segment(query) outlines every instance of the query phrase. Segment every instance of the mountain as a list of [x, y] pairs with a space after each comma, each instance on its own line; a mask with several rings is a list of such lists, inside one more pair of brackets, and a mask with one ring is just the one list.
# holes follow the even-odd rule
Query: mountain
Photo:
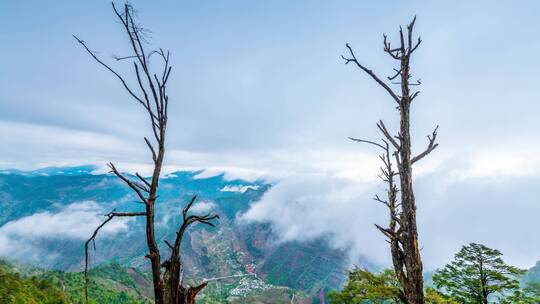
[[69, 303], [66, 295], [57, 287], [48, 281], [37, 277], [24, 277], [17, 273], [11, 264], [6, 262], [7, 261], [0, 260], [0, 303], [37, 304], [37, 303], [48, 304], [65, 304]]
[[[193, 211], [202, 213], [211, 210], [221, 216], [216, 228], [201, 226], [193, 227], [186, 236], [183, 248], [187, 276], [197, 280], [235, 276], [228, 279], [213, 281], [203, 295], [208, 303], [223, 303], [223, 298], [232, 303], [257, 303], [257, 298], [269, 298], [263, 294], [271, 294], [280, 303], [289, 303], [293, 293], [296, 300], [319, 298], [319, 293], [326, 288], [337, 288], [344, 282], [347, 263], [345, 252], [330, 248], [323, 239], [309, 242], [294, 242], [282, 243], [275, 240], [270, 225], [262, 223], [243, 223], [237, 216], [248, 210], [251, 204], [259, 200], [271, 186], [263, 181], [228, 180], [222, 175], [200, 178], [200, 171], [190, 172], [183, 171], [165, 175], [161, 182], [156, 217], [156, 229], [159, 245], [163, 253], [168, 250], [163, 240], [172, 240], [180, 224], [179, 216], [182, 208], [195, 194], [198, 202], [193, 207]], [[114, 209], [118, 211], [138, 211], [142, 208], [129, 188], [115, 177], [108, 174], [95, 174], [92, 166], [47, 168], [34, 171], [0, 170], [0, 255], [47, 269], [57, 269], [65, 276], [81, 270], [83, 261], [83, 242], [90, 236], [91, 232], [103, 219], [102, 215]], [[142, 274], [148, 274], [148, 264], [145, 258], [144, 223], [143, 219], [133, 219], [126, 221], [119, 219], [109, 223], [96, 240], [96, 250], [91, 252], [91, 266], [107, 265], [113, 262], [126, 269], [133, 269]]]
[[535, 266], [534, 266], [528, 270], [527, 271], [524, 275], [521, 280], [522, 284], [525, 285], [529, 283], [536, 283], [540, 282], [540, 261], [538, 261]]
[[[66, 303], [84, 304], [84, 274], [80, 272], [67, 272], [56, 270], [45, 270], [27, 265], [13, 264], [1, 259], [0, 262], [0, 303], [39, 303], [62, 304]], [[127, 304], [141, 304], [150, 303], [151, 285], [144, 273], [132, 268], [125, 268], [115, 263], [108, 263], [90, 270], [89, 295], [90, 303]]]
[[[45, 270], [25, 265], [14, 265], [0, 259], [0, 303], [32, 304], [36, 303], [55, 304], [84, 304], [84, 276], [82, 272], [67, 272], [56, 270]], [[148, 275], [136, 269], [123, 267], [116, 263], [108, 263], [90, 270], [89, 295], [89, 303], [94, 304], [151, 304], [152, 285]], [[260, 282], [254, 292], [244, 293], [249, 284], [247, 280], [242, 280], [234, 287], [228, 283], [223, 286], [214, 284], [209, 285], [197, 302], [201, 304], [233, 303], [237, 304], [278, 303], [288, 304], [293, 296], [301, 301], [295, 302], [304, 304], [312, 302], [304, 294], [296, 292], [288, 288], [274, 286]], [[238, 295], [233, 298], [229, 294]]]

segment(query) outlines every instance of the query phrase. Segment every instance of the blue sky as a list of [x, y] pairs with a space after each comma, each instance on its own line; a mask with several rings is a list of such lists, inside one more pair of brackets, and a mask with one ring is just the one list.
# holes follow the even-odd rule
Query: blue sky
[[[539, 1], [531, 1], [271, 1], [131, 1], [139, 11], [140, 22], [152, 30], [152, 45], [171, 49], [174, 69], [170, 87], [171, 102], [167, 168], [206, 168], [209, 175], [222, 170], [233, 176], [252, 178], [261, 176], [284, 183], [273, 196], [285, 202], [306, 197], [314, 188], [323, 192], [310, 202], [335, 194], [343, 198], [343, 214], [364, 213], [384, 220], [384, 211], [369, 200], [378, 189], [376, 151], [347, 141], [346, 136], [379, 138], [375, 123], [380, 117], [395, 129], [398, 117], [386, 93], [358, 70], [344, 65], [339, 55], [346, 53], [345, 42], [350, 42], [360, 60], [383, 76], [391, 74], [393, 62], [382, 51], [382, 32], [395, 39], [399, 24], [404, 24], [417, 14], [417, 31], [424, 41], [413, 62], [413, 73], [422, 79], [423, 87], [412, 111], [415, 151], [421, 150], [432, 127], [440, 124], [440, 148], [416, 168], [419, 195], [427, 201], [419, 204], [428, 266], [438, 266], [465, 242], [477, 240], [502, 249], [513, 262], [526, 267], [540, 258], [540, 244], [528, 249], [522, 245], [539, 244], [538, 238], [529, 234], [540, 208], [531, 191], [540, 181], [540, 119], [540, 104], [537, 98], [540, 45]], [[148, 130], [144, 114], [128, 97], [114, 78], [91, 60], [70, 36], [74, 33], [120, 70], [129, 74], [129, 68], [113, 62], [112, 55], [127, 54], [127, 43], [107, 1], [0, 1], [0, 38], [3, 46], [0, 61], [0, 135], [4, 148], [0, 150], [0, 167], [34, 168], [51, 165], [99, 164], [114, 161], [127, 170], [147, 170], [150, 159], [141, 140]], [[321, 202], [322, 211], [310, 219], [325, 222], [319, 233], [336, 235], [336, 246], [352, 247], [364, 254], [378, 255], [364, 251], [365, 242], [329, 225], [338, 212], [335, 206]], [[281, 229], [284, 238], [302, 238], [303, 227], [278, 219], [258, 208], [250, 214], [253, 220], [269, 220]], [[368, 216], [357, 228], [360, 234], [381, 248], [386, 245], [371, 227], [373, 220]], [[448, 241], [443, 244], [436, 242], [442, 234]], [[287, 185], [297, 185], [302, 189], [293, 191]], [[471, 219], [455, 219], [464, 213]], [[489, 216], [479, 216], [487, 208]]]

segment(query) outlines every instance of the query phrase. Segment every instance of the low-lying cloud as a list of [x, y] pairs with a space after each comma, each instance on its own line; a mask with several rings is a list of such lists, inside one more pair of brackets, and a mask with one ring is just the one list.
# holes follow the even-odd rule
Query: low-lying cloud
[[201, 201], [197, 203], [190, 208], [190, 211], [194, 213], [205, 213], [209, 212], [216, 207], [214, 203], [209, 201]]
[[[540, 238], [533, 232], [540, 209], [534, 190], [540, 182], [540, 176], [525, 172], [521, 177], [514, 174], [484, 175], [469, 175], [470, 166], [458, 158], [445, 160], [435, 168], [419, 170], [424, 172], [415, 179], [420, 239], [425, 266], [427, 270], [439, 267], [448, 262], [461, 246], [470, 242], [479, 242], [502, 251], [507, 261], [519, 267], [532, 267], [540, 257]], [[279, 240], [283, 241], [300, 240], [313, 240], [319, 237], [327, 237], [336, 248], [349, 250], [353, 262], [361, 255], [380, 265], [390, 266], [389, 252], [384, 238], [372, 224], [387, 224], [387, 215], [385, 207], [371, 200], [375, 193], [384, 194], [384, 185], [325, 175], [315, 177], [311, 175], [290, 177], [283, 180], [273, 187], [240, 218], [245, 221], [270, 222]]]
[[246, 192], [249, 189], [256, 190], [260, 187], [256, 185], [228, 185], [219, 190], [222, 192], [238, 192], [242, 193]]
[[385, 247], [385, 243], [375, 230], [373, 224], [384, 222], [385, 217], [384, 210], [368, 198], [373, 196], [373, 185], [367, 185], [357, 184], [352, 180], [325, 175], [302, 175], [290, 177], [278, 183], [267, 192], [260, 201], [254, 203], [246, 213], [240, 216], [240, 220], [247, 221], [270, 222], [277, 237], [283, 241], [291, 241], [295, 240], [304, 241], [314, 240], [322, 237], [329, 240], [331, 245], [337, 248], [350, 250], [351, 255], [351, 261], [360, 255], [366, 256], [375, 263], [387, 263], [387, 257], [383, 254]]
[[[70, 204], [57, 212], [46, 211], [37, 213], [11, 221], [0, 227], [0, 256], [4, 256], [27, 261], [41, 260], [50, 258], [51, 259], [61, 254], [58, 252], [50, 252], [38, 245], [40, 241], [54, 239], [61, 239], [67, 241], [87, 239], [95, 228], [104, 220], [103, 214], [106, 213], [96, 202], [90, 201], [85, 201]], [[100, 231], [100, 236], [104, 237], [113, 235], [127, 229], [128, 219], [117, 219], [112, 221]]]

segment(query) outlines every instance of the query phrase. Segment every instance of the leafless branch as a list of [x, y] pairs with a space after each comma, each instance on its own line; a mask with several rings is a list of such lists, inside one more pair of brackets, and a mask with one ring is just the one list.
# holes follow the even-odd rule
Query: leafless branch
[[348, 137], [350, 140], [358, 142], [367, 143], [373, 145], [374, 145], [381, 148], [381, 149], [385, 149], [385, 146], [382, 145], [372, 141], [360, 139], [349, 137]]
[[166, 240], [164, 240], [165, 243], [171, 250], [174, 249], [173, 245], [171, 245], [171, 243]]
[[395, 240], [396, 236], [394, 232], [388, 228], [384, 228], [377, 224], [374, 224], [376, 228], [380, 231], [387, 237], [390, 239], [390, 243], [394, 238]]
[[95, 52], [90, 50], [84, 41], [78, 38], [77, 36], [73, 35], [73, 36], [79, 44], [83, 46], [83, 47], [92, 58], [112, 73], [119, 79], [126, 90], [131, 96], [139, 102], [144, 105], [144, 103], [142, 99], [138, 97], [128, 85], [127, 83], [121, 75], [114, 70], [95, 55]]
[[88, 265], [89, 259], [88, 248], [91, 241], [95, 244], [95, 239], [100, 229], [106, 225], [111, 220], [116, 217], [128, 217], [145, 216], [147, 212], [117, 212], [113, 211], [107, 214], [107, 219], [100, 224], [94, 231], [92, 235], [85, 243], [85, 265], [84, 269], [85, 285], [85, 299], [88, 304]]
[[[413, 188], [412, 164], [426, 156], [438, 146], [436, 142], [437, 128], [428, 137], [429, 143], [425, 151], [414, 157], [411, 156], [410, 109], [412, 101], [419, 95], [419, 91], [411, 93], [410, 87], [422, 85], [421, 79], [411, 83], [412, 75], [410, 71], [411, 56], [417, 49], [422, 41], [419, 37], [413, 44], [413, 30], [416, 20], [416, 16], [407, 27], [406, 32], [400, 25], [399, 30], [399, 46], [393, 47], [387, 37], [383, 35], [384, 52], [399, 62], [399, 68], [394, 69], [395, 73], [386, 78], [392, 83], [400, 86], [400, 92], [395, 92], [372, 72], [360, 64], [348, 44], [346, 45], [351, 54], [351, 58], [342, 57], [346, 63], [353, 62], [372, 77], [377, 83], [386, 89], [398, 104], [396, 108], [400, 115], [399, 131], [397, 136], [392, 136], [382, 121], [377, 122], [377, 126], [384, 136], [386, 148], [380, 158], [383, 164], [379, 177], [387, 184], [386, 193], [387, 197], [383, 199], [376, 195], [374, 199], [388, 208], [389, 214], [389, 222], [387, 228], [375, 224], [378, 230], [385, 236], [390, 248], [394, 270], [402, 288], [399, 293], [399, 299], [405, 303], [424, 303], [424, 298], [422, 264], [418, 241], [418, 235], [416, 217], [416, 206]], [[397, 172], [393, 172], [392, 158], [395, 158]], [[399, 177], [399, 191], [393, 177]], [[356, 140], [376, 145], [378, 143], [362, 140]], [[392, 146], [394, 151], [390, 151], [390, 145]], [[400, 203], [398, 203], [398, 190]]]
[[111, 170], [110, 172], [113, 173], [120, 179], [130, 187], [137, 195], [141, 201], [147, 204], [148, 202], [147, 198], [143, 195], [140, 188], [132, 181], [126, 177], [118, 171], [113, 163], [109, 163], [108, 165]]
[[215, 226], [211, 221], [215, 219], [219, 219], [219, 214], [212, 215], [208, 214], [200, 216], [201, 215], [188, 215], [190, 209], [193, 205], [196, 200], [197, 196], [193, 196], [190, 202], [183, 208], [182, 215], [182, 223], [177, 233], [176, 239], [173, 248], [173, 253], [179, 250], [183, 236], [188, 227], [192, 224], [198, 222], [214, 227]]
[[151, 184], [143, 177], [138, 173], [136, 173], [136, 175], [149, 189], [151, 186]]
[[394, 71], [397, 73], [392, 76], [387, 77], [387, 79], [391, 81], [395, 79], [396, 78], [401, 75], [401, 70], [395, 69], [394, 67]]
[[388, 131], [383, 121], [381, 120], [378, 121], [377, 126], [379, 129], [383, 134], [388, 141], [393, 145], [395, 149], [400, 150], [400, 145], [399, 145]]
[[435, 149], [437, 148], [439, 144], [437, 143], [436, 142], [437, 133], [438, 129], [439, 126], [435, 126], [437, 127], [432, 131], [431, 135], [427, 135], [428, 141], [428, 147], [421, 153], [411, 159], [411, 163], [414, 163], [418, 161], [430, 153]]
[[420, 91], [416, 91], [411, 97], [410, 100], [411, 102], [419, 95]]
[[113, 59], [117, 60], [115, 61], [120, 61], [124, 60], [129, 59], [137, 58], [137, 55], [123, 56], [115, 56], [117, 55], [113, 56]]
[[154, 148], [150, 142], [145, 136], [144, 139], [152, 154], [152, 158], [154, 162], [155, 164], [157, 160], [157, 156]]
[[351, 58], [347, 58], [343, 56], [341, 56], [344, 61], [345, 59], [345, 64], [349, 64], [347, 63], [352, 62], [354, 63], [361, 69], [369, 75], [381, 86], [389, 93], [394, 100], [398, 103], [401, 101], [398, 97], [390, 87], [383, 81], [371, 70], [365, 67], [361, 64], [360, 64], [355, 55], [354, 52], [348, 43], [347, 42], [346, 46], [350, 53]]
[[[104, 62], [92, 51], [87, 46], [85, 42], [75, 36], [74, 37], [92, 58], [118, 78], [131, 96], [143, 106], [149, 117], [155, 142], [145, 137], [144, 139], [151, 153], [154, 166], [151, 178], [147, 179], [137, 173], [134, 178], [119, 172], [114, 165], [110, 163], [111, 172], [133, 190], [141, 202], [145, 204], [146, 212], [136, 213], [110, 213], [108, 218], [97, 228], [93, 236], [85, 245], [86, 250], [89, 243], [94, 240], [98, 230], [110, 221], [114, 216], [131, 216], [144, 215], [146, 219], [146, 226], [145, 233], [148, 250], [146, 257], [150, 259], [154, 291], [154, 300], [156, 304], [174, 303], [193, 304], [196, 295], [207, 283], [200, 284], [194, 287], [185, 288], [182, 284], [183, 272], [180, 262], [180, 245], [181, 237], [189, 225], [199, 222], [206, 225], [215, 226], [213, 220], [220, 218], [216, 215], [187, 215], [188, 211], [195, 201], [195, 197], [184, 209], [182, 215], [182, 225], [177, 233], [177, 238], [174, 245], [165, 240], [165, 244], [173, 251], [164, 275], [161, 271], [162, 267], [160, 249], [156, 242], [154, 222], [155, 212], [155, 204], [158, 198], [158, 188], [165, 152], [165, 139], [168, 116], [167, 117], [169, 98], [167, 92], [167, 87], [172, 68], [170, 64], [170, 53], [161, 49], [153, 50], [148, 53], [145, 49], [146, 39], [148, 31], [134, 21], [135, 11], [131, 5], [126, 3], [121, 11], [112, 3], [113, 10], [129, 39], [129, 44], [132, 53], [122, 57], [118, 56], [112, 57], [118, 61], [132, 60], [134, 72], [139, 88], [132, 89], [121, 75]], [[154, 55], [159, 56], [158, 60], [162, 61], [162, 70], [156, 71], [151, 68], [150, 60]], [[88, 303], [87, 280], [85, 289], [86, 297], [86, 303]], [[86, 252], [86, 262], [88, 259], [88, 252]]]

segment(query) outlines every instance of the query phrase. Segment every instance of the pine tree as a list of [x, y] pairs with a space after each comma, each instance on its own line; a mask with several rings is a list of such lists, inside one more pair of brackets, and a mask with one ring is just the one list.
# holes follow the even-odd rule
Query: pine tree
[[498, 297], [500, 302], [510, 295], [518, 291], [520, 287], [518, 279], [525, 271], [513, 266], [508, 265], [503, 261], [501, 252], [495, 249], [489, 248], [481, 244], [472, 243], [463, 247], [456, 255], [452, 262], [436, 272], [433, 278], [435, 286], [441, 291], [445, 293], [465, 304], [487, 304], [489, 299], [493, 297]]

